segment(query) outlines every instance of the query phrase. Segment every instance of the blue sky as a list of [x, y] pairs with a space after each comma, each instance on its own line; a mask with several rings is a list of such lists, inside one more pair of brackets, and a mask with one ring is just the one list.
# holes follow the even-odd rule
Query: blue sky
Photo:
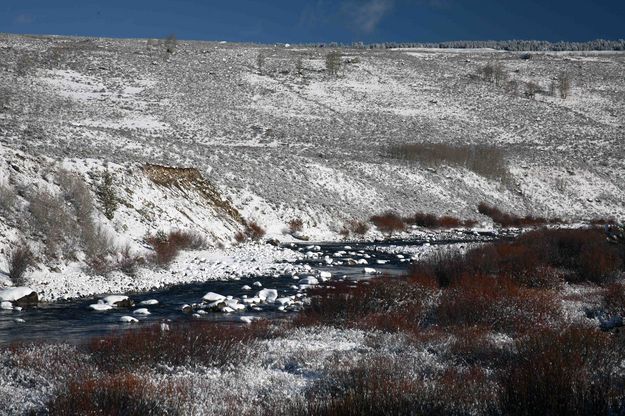
[[526, 39], [584, 41], [598, 38], [613, 39], [625, 38], [625, 0], [526, 0], [303, 0], [299, 1], [279, 0], [252, 1], [248, 0], [110, 0], [106, 1], [86, 0], [0, 0], [0, 32], [42, 34], [84, 35], [114, 37], [162, 37], [174, 32], [180, 39], [244, 41], [268, 43], [279, 42], [353, 42], [477, 40]]

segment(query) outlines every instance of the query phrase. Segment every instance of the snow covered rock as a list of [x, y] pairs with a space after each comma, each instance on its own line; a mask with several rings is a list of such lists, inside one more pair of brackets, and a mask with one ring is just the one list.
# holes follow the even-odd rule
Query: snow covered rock
[[301, 284], [308, 285], [317, 285], [319, 284], [319, 280], [316, 278], [312, 276], [308, 276], [299, 280], [300, 285]]
[[134, 302], [127, 296], [123, 295], [109, 295], [102, 299], [103, 302], [114, 307], [129, 308], [134, 306]]
[[150, 300], [145, 300], [140, 302], [139, 305], [145, 306], [149, 306], [158, 305], [159, 303], [159, 301], [155, 299], [148, 299]]
[[203, 298], [204, 301], [209, 303], [223, 301], [227, 298], [226, 297], [222, 295], [212, 292], [208, 292]]
[[377, 270], [373, 268], [364, 268], [363, 271], [364, 273], [369, 274], [376, 274], [377, 272]]
[[7, 301], [3, 301], [1, 302], [0, 303], [0, 309], [5, 310], [11, 310], [13, 309], [13, 305], [11, 302]]
[[113, 306], [102, 302], [102, 303], [93, 304], [89, 305], [89, 308], [95, 311], [107, 311], [113, 309]]
[[248, 291], [252, 289], [249, 285], [244, 285], [241, 289], [241, 290], [245, 290]]
[[140, 308], [133, 311], [133, 314], [138, 315], [149, 315], [151, 314], [147, 308]]
[[125, 323], [136, 323], [140, 322], [135, 318], [131, 316], [123, 316], [120, 318], [120, 322]]
[[27, 306], [36, 305], [38, 302], [38, 295], [33, 289], [26, 287], [16, 287], [0, 290], [0, 301], [10, 302], [14, 305], [23, 306]]
[[276, 289], [263, 289], [256, 294], [256, 296], [266, 303], [274, 303], [278, 297], [278, 293]]

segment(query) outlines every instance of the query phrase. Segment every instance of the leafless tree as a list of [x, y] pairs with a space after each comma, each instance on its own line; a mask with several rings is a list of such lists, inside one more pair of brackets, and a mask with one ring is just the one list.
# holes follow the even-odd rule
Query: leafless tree
[[325, 65], [326, 63], [326, 69], [328, 74], [333, 76], [337, 76], [341, 68], [342, 64], [342, 54], [338, 51], [330, 51], [326, 56]]
[[262, 74], [265, 66], [266, 59], [265, 55], [262, 51], [258, 53], [256, 59], [256, 63], [257, 69], [259, 74]]
[[563, 99], [567, 99], [570, 94], [572, 87], [572, 81], [570, 75], [566, 73], [561, 73], [558, 77], [557, 81], [557, 85], [560, 96]]
[[34, 262], [34, 257], [29, 247], [24, 243], [20, 243], [11, 250], [8, 260], [9, 266], [9, 277], [14, 286], [24, 286], [25, 282], [24, 275], [26, 271]]

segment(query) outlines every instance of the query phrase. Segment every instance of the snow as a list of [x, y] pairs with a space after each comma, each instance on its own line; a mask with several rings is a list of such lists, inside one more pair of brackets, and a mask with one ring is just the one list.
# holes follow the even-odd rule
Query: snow
[[138, 315], [149, 315], [151, 314], [147, 308], [140, 308], [133, 311], [133, 314]]
[[23, 298], [30, 295], [35, 291], [28, 287], [16, 287], [0, 290], [0, 301], [6, 301], [13, 302]]

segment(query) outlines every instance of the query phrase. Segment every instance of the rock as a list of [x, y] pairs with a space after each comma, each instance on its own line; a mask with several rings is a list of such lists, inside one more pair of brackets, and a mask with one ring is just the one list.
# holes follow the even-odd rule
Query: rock
[[140, 302], [139, 305], [146, 306], [158, 305], [159, 303], [159, 301], [155, 299], [148, 299], [150, 300], [145, 300]]
[[133, 314], [138, 315], [149, 315], [151, 314], [147, 308], [140, 308], [133, 311]]
[[241, 290], [245, 290], [248, 291], [252, 289], [249, 285], [244, 285], [241, 289]]
[[108, 304], [102, 303], [96, 303], [98, 304], [93, 304], [89, 305], [89, 308], [95, 311], [107, 311], [113, 309], [113, 306]]
[[222, 301], [226, 299], [226, 297], [222, 295], [213, 292], [209, 292], [203, 297], [203, 301], [210, 303], [215, 302]]
[[300, 284], [309, 285], [318, 285], [319, 283], [318, 279], [315, 279], [317, 278], [311, 276], [307, 276], [307, 277], [300, 279], [299, 282]]
[[192, 309], [191, 305], [186, 304], [181, 307], [182, 312], [187, 313], [192, 313], [193, 311], [193, 307]]
[[253, 286], [258, 287], [262, 287], [262, 283], [258, 281], [257, 281], [253, 283]]
[[129, 308], [134, 306], [134, 302], [127, 296], [123, 295], [110, 295], [102, 299], [103, 302], [110, 305], [121, 308]]
[[131, 316], [123, 316], [120, 318], [120, 322], [125, 323], [136, 323], [140, 322], [135, 318]]
[[0, 303], [0, 309], [5, 310], [11, 310], [13, 309], [13, 305], [11, 302], [7, 301], [3, 301], [1, 302]]
[[11, 302], [15, 306], [30, 306], [37, 305], [38, 301], [38, 294], [34, 290], [27, 287], [16, 287], [5, 289], [0, 291], [0, 301], [7, 302]]
[[264, 289], [260, 291], [259, 291], [256, 296], [266, 303], [274, 303], [278, 297], [278, 293], [276, 289]]
[[376, 274], [377, 272], [377, 270], [373, 268], [364, 268], [363, 271], [364, 273], [369, 274]]

